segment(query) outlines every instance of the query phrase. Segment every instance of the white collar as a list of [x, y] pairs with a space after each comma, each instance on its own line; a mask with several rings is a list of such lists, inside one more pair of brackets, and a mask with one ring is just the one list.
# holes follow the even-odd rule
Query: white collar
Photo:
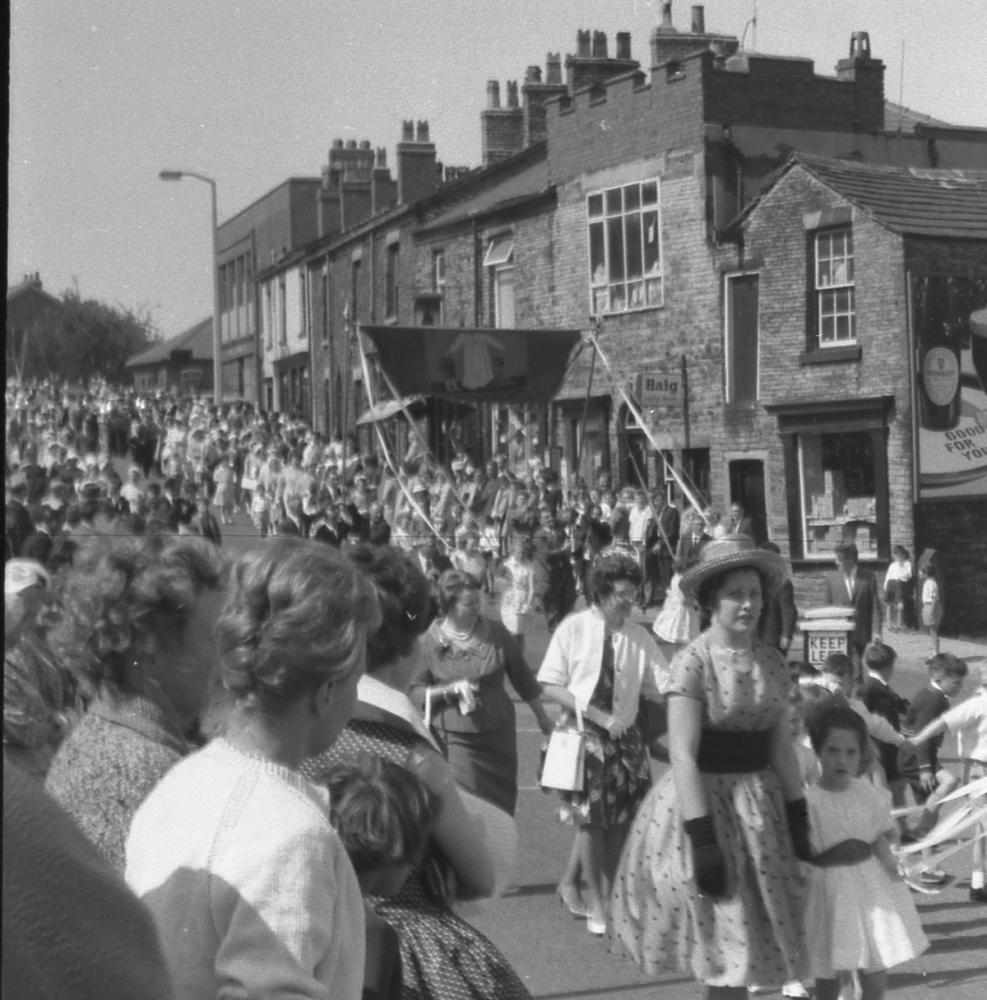
[[365, 674], [359, 678], [357, 692], [359, 701], [389, 713], [401, 719], [410, 725], [416, 733], [426, 739], [433, 748], [441, 752], [437, 743], [417, 709], [405, 694], [370, 675]]

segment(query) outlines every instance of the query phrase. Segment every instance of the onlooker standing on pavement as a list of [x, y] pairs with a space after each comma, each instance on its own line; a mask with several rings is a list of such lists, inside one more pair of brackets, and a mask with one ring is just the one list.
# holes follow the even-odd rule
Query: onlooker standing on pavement
[[919, 572], [921, 583], [921, 621], [923, 630], [934, 638], [934, 653], [939, 654], [940, 647], [939, 632], [939, 627], [943, 614], [943, 610], [939, 585], [935, 575], [935, 567], [931, 563], [920, 567]]
[[[761, 637], [763, 641], [779, 649], [783, 658], [787, 658], [798, 617], [798, 612], [794, 596], [794, 587], [791, 577], [787, 575], [785, 579], [777, 590], [768, 599], [761, 619]], [[780, 554], [780, 547], [771, 541], [762, 543], [759, 547], [765, 550]]]
[[854, 543], [842, 543], [833, 548], [838, 571], [826, 573], [824, 580], [824, 603], [828, 606], [842, 606], [854, 608], [854, 625], [851, 635], [851, 653], [858, 680], [862, 678], [862, 655], [866, 646], [872, 639], [881, 637], [881, 610], [880, 597], [876, 578], [872, 572], [860, 568], [858, 549]]
[[649, 526], [654, 519], [646, 490], [636, 489], [634, 493], [634, 499], [628, 511], [628, 540], [630, 544], [638, 553], [642, 574], [642, 581], [637, 603], [643, 610], [649, 602], [650, 589], [647, 578], [646, 553], [646, 542]]
[[886, 573], [884, 588], [884, 599], [889, 618], [888, 625], [891, 631], [901, 631], [904, 625], [906, 603], [913, 572], [908, 550], [899, 544], [892, 549], [893, 560]]

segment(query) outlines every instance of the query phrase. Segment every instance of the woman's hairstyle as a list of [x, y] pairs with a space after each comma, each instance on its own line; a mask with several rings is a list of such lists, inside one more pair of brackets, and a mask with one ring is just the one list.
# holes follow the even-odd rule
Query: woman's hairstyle
[[372, 871], [388, 865], [413, 864], [424, 851], [439, 811], [439, 797], [413, 773], [395, 762], [363, 753], [353, 761], [334, 764], [319, 780], [330, 792], [330, 818], [357, 874]]
[[907, 549], [901, 545], [897, 545], [893, 547], [892, 552], [893, 556], [897, 557], [899, 556], [904, 559], [909, 559], [910, 555]]
[[463, 593], [468, 590], [479, 591], [481, 583], [474, 575], [455, 569], [444, 571], [438, 579], [436, 586], [438, 610], [441, 615], [446, 615]]
[[853, 709], [841, 702], [831, 702], [824, 699], [810, 712], [806, 723], [809, 736], [814, 751], [818, 754], [831, 731], [838, 729], [853, 732], [857, 737], [862, 757], [866, 756], [868, 744], [868, 734], [865, 722]]
[[77, 677], [87, 694], [104, 688], [121, 691], [126, 689], [128, 668], [150, 650], [180, 650], [186, 625], [192, 617], [201, 591], [218, 589], [223, 583], [228, 563], [214, 544], [190, 536], [101, 534], [78, 541], [70, 562], [56, 577], [54, 601], [47, 615], [46, 639], [56, 658]]
[[612, 594], [618, 582], [625, 581], [640, 586], [642, 579], [642, 572], [638, 561], [633, 555], [619, 551], [604, 551], [593, 561], [588, 578], [589, 591], [595, 604]]
[[378, 628], [368, 635], [367, 669], [369, 673], [410, 653], [416, 638], [426, 630], [431, 620], [431, 600], [430, 583], [420, 568], [406, 552], [389, 546], [375, 546], [368, 543], [360, 543], [346, 550], [347, 557], [366, 579], [375, 591], [380, 610], [381, 622]]
[[263, 710], [275, 713], [327, 682], [342, 681], [361, 667], [366, 636], [380, 624], [380, 613], [372, 585], [342, 553], [332, 547], [314, 544], [299, 538], [274, 538], [261, 549], [242, 555], [233, 566], [227, 602], [217, 624], [221, 682], [235, 701], [254, 703]]

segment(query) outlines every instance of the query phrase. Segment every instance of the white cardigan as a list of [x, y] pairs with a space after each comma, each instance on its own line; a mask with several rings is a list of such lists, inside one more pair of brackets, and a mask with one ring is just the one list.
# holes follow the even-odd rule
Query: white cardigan
[[[598, 607], [594, 606], [566, 618], [555, 631], [538, 673], [538, 680], [543, 684], [562, 686], [573, 695], [580, 710], [585, 711], [598, 681], [602, 661], [605, 630], [604, 616]], [[667, 667], [661, 649], [645, 628], [636, 622], [625, 621], [624, 625], [612, 634], [615, 670], [613, 715], [625, 729], [635, 721], [641, 696], [660, 702], [658, 678]]]

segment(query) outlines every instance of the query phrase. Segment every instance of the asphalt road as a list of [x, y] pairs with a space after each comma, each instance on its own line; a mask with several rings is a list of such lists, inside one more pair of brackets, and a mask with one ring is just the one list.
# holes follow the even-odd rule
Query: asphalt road
[[[624, 998], [648, 997], [663, 1000], [700, 997], [700, 991], [687, 975], [673, 975], [657, 978], [642, 975], [631, 962], [610, 954], [605, 940], [589, 935], [584, 924], [560, 908], [554, 889], [571, 844], [572, 830], [555, 821], [554, 798], [536, 787], [536, 773], [541, 737], [528, 706], [518, 702], [520, 790], [517, 820], [520, 845], [518, 864], [513, 884], [501, 898], [485, 902], [466, 916], [506, 954], [535, 997], [544, 1000]], [[887, 995], [904, 1000], [925, 1000], [936, 996], [951, 1000], [987, 1000], [987, 906], [968, 901], [970, 853], [968, 848], [949, 859], [944, 866], [951, 880], [936, 893], [914, 897], [931, 947], [924, 956], [889, 971]], [[902, 633], [887, 637], [900, 655], [893, 686], [907, 698], [926, 682], [924, 659], [932, 653], [931, 638]], [[224, 547], [234, 554], [264, 543], [255, 536], [244, 515], [237, 515], [236, 525], [224, 527]], [[987, 657], [987, 645], [944, 639], [941, 647], [973, 664]], [[536, 669], [547, 645], [548, 635], [543, 625], [526, 637], [526, 655]], [[972, 691], [975, 683], [968, 678], [962, 694]], [[485, 610], [495, 615], [492, 603]]]

